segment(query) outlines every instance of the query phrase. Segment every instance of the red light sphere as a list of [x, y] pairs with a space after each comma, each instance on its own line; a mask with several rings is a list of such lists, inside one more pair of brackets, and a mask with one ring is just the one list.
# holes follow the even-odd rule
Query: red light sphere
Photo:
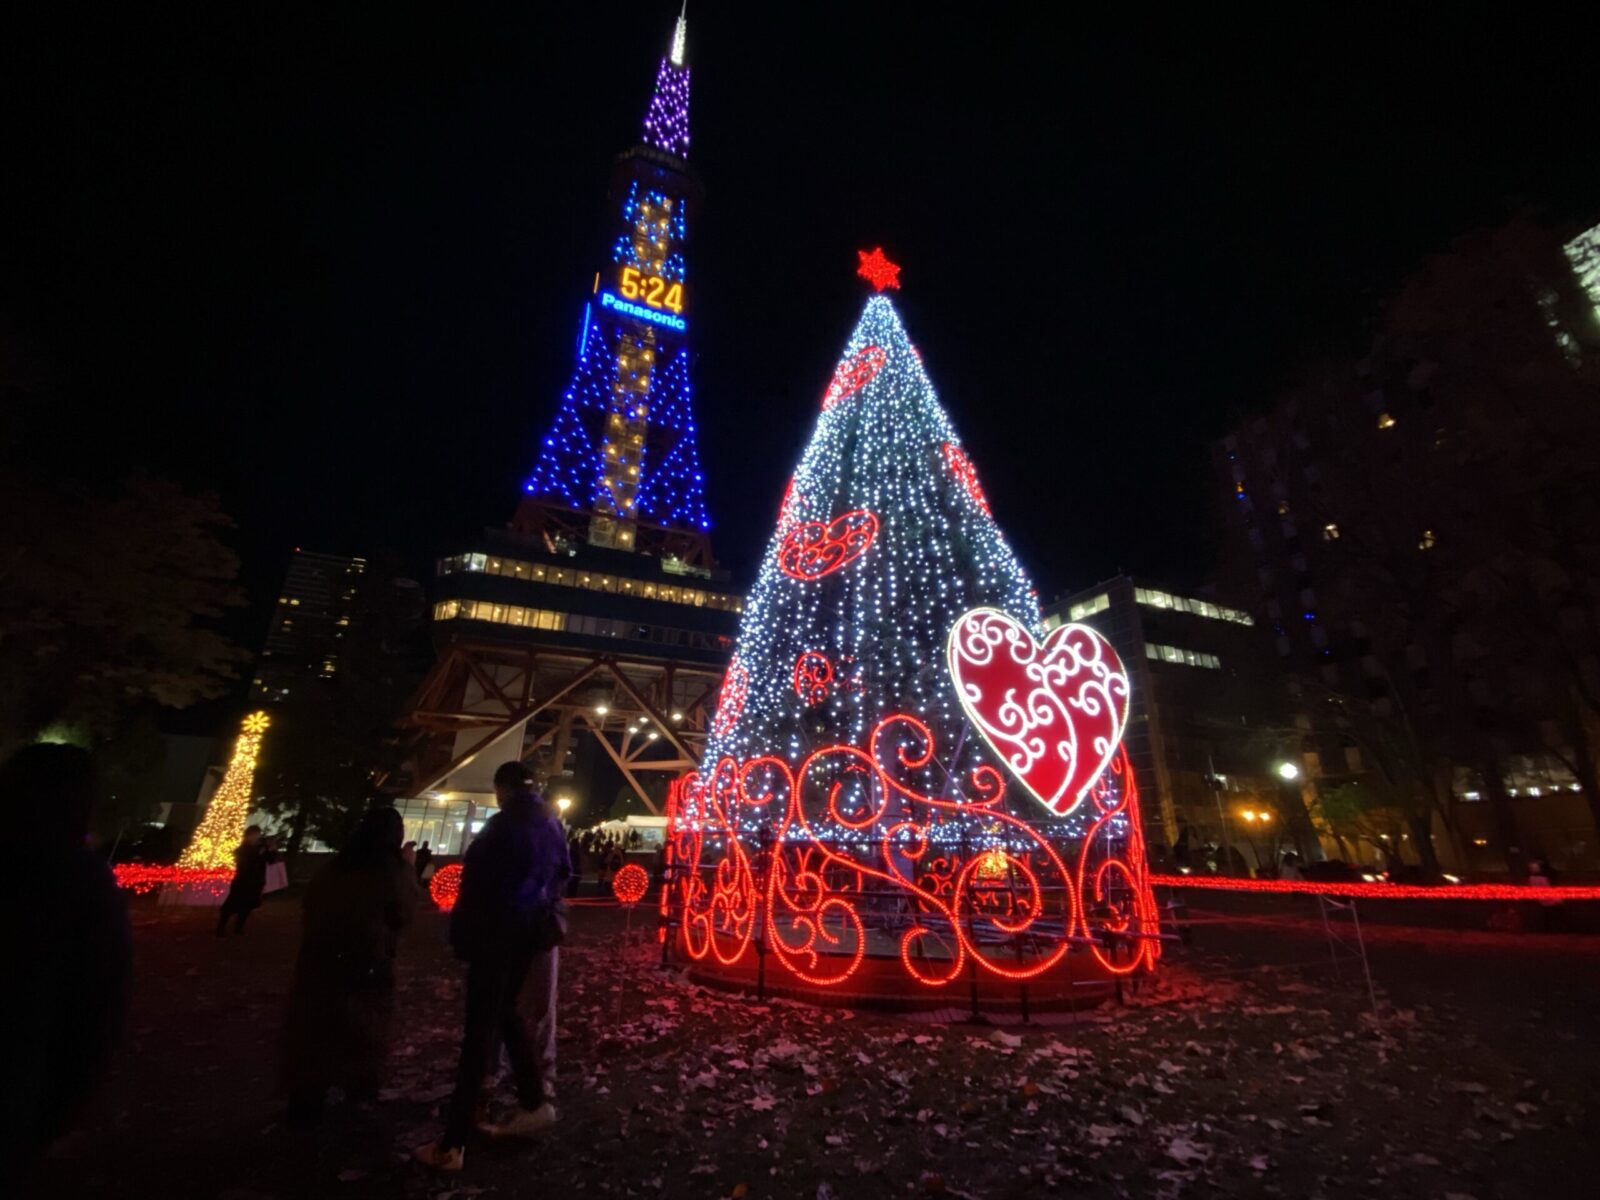
[[637, 903], [645, 897], [649, 886], [649, 875], [643, 868], [636, 864], [629, 864], [622, 867], [613, 878], [612, 887], [615, 896], [622, 904], [630, 906]]
[[463, 869], [460, 864], [449, 864], [438, 869], [431, 880], [429, 891], [434, 902], [441, 911], [450, 911], [455, 906], [458, 897]]

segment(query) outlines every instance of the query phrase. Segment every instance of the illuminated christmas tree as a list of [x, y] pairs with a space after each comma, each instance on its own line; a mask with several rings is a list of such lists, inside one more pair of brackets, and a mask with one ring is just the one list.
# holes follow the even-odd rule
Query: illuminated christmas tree
[[[915, 985], [940, 987], [973, 970], [1004, 981], [1069, 975], [1068, 953], [1107, 972], [1127, 972], [1154, 962], [1153, 919], [1131, 779], [1119, 747], [1128, 708], [1128, 679], [1109, 644], [1086, 626], [1062, 626], [1045, 637], [1036, 592], [996, 524], [980, 481], [889, 298], [871, 297], [824, 393], [816, 429], [787, 487], [720, 695], [701, 772], [682, 781], [674, 796], [672, 852], [677, 869], [667, 908], [679, 922], [678, 945], [708, 968], [735, 973], [753, 957], [773, 959], [803, 987], [838, 986], [871, 960]], [[876, 251], [861, 256], [861, 273], [879, 289], [898, 286], [898, 268]]]
[[262, 740], [269, 723], [266, 713], [257, 711], [245, 717], [226, 772], [212, 797], [202, 820], [177, 864], [180, 871], [213, 871], [233, 866], [233, 852], [242, 840], [254, 802], [253, 783]]

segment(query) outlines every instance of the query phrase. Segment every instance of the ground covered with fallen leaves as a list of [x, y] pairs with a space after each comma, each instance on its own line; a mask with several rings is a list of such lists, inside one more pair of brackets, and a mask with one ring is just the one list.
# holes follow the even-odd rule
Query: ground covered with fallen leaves
[[1195, 913], [1194, 946], [1170, 944], [1163, 976], [1119, 1006], [1023, 1024], [971, 1025], [769, 1002], [707, 990], [660, 966], [653, 942], [621, 946], [622, 917], [615, 909], [580, 909], [562, 966], [558, 1125], [537, 1143], [474, 1145], [462, 1176], [439, 1178], [405, 1161], [408, 1150], [436, 1135], [454, 1064], [461, 977], [443, 942], [444, 918], [427, 912], [404, 943], [393, 1079], [375, 1105], [335, 1105], [321, 1130], [285, 1131], [274, 1089], [277, 1041], [297, 935], [294, 900], [274, 897], [242, 938], [214, 939], [205, 913], [136, 905], [137, 988], [127, 1042], [83, 1129], [56, 1150], [36, 1181], [39, 1195], [212, 1197], [241, 1200], [314, 1197], [788, 1197], [1037, 1196], [1534, 1197], [1595, 1196], [1600, 1072], [1600, 940], [1375, 929], [1367, 938], [1380, 1007], [1374, 1014], [1358, 965], [1346, 960], [1336, 980], [1319, 921], [1289, 907], [1252, 914]]

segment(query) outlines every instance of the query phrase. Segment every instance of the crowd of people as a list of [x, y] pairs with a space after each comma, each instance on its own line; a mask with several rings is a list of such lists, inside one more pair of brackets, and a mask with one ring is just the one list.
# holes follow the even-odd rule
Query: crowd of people
[[[0, 1183], [22, 1182], [45, 1150], [72, 1128], [103, 1073], [125, 1022], [132, 979], [132, 942], [127, 910], [109, 866], [86, 846], [89, 815], [100, 791], [91, 756], [73, 746], [37, 745], [20, 751], [0, 767], [0, 793], [26, 801], [16, 806], [34, 852], [21, 861], [22, 885], [37, 908], [36, 919], [18, 923], [17, 961], [33, 963], [35, 986], [21, 989], [23, 1027], [37, 1032], [14, 1047], [12, 1085], [7, 1091], [7, 1153], [0, 1157]], [[499, 807], [465, 853], [458, 898], [450, 917], [450, 944], [466, 967], [462, 1032], [454, 1085], [440, 1138], [416, 1149], [416, 1161], [441, 1172], [459, 1172], [473, 1137], [527, 1138], [555, 1123], [556, 1002], [560, 947], [566, 932], [565, 898], [574, 874], [567, 833], [524, 763], [510, 762], [497, 769], [493, 785]], [[343, 849], [320, 869], [303, 893], [301, 938], [285, 1018], [280, 1078], [290, 1128], [315, 1127], [334, 1088], [354, 1103], [376, 1098], [389, 1059], [400, 933], [412, 922], [434, 861], [431, 847], [405, 844], [403, 820], [393, 807], [368, 810]], [[218, 913], [216, 933], [242, 935], [278, 867], [275, 849], [259, 827], [250, 825], [235, 852], [235, 872]], [[507, 1115], [497, 1115], [496, 1088], [505, 1059], [516, 1098]], [[621, 847], [609, 839], [589, 843], [606, 864]]]
[[617, 873], [625, 863], [627, 853], [643, 848], [643, 840], [637, 828], [629, 830], [625, 838], [621, 833], [595, 829], [571, 832], [568, 836], [568, 846], [573, 872], [569, 885], [569, 894], [578, 896], [586, 866], [593, 864], [597, 881], [597, 892], [603, 895]]

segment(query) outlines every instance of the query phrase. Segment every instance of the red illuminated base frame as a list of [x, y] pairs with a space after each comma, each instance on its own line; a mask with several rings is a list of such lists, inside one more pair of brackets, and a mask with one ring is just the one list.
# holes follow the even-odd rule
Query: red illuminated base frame
[[1064, 1007], [1102, 999], [1117, 977], [1148, 973], [1160, 957], [1158, 914], [1150, 888], [1132, 774], [1120, 750], [1067, 826], [1020, 819], [1010, 810], [1005, 779], [991, 766], [979, 766], [956, 786], [944, 779], [931, 729], [912, 715], [884, 717], [860, 745], [823, 746], [795, 765], [773, 756], [720, 760], [707, 772], [684, 775], [669, 796], [666, 880], [658, 901], [673, 955], [699, 981], [828, 1003], [926, 1009], [968, 1005], [976, 986], [980, 1008]]
[[[1019, 981], [1002, 979], [983, 971], [975, 980], [965, 978], [945, 988], [909, 987], [898, 959], [867, 958], [841, 983], [826, 987], [811, 986], [777, 967], [769, 956], [762, 974], [755, 953], [731, 966], [691, 961], [685, 973], [691, 981], [719, 990], [798, 1000], [821, 1006], [911, 1012], [976, 1008], [979, 1013], [1041, 1013], [1093, 1008], [1113, 998], [1124, 975], [1110, 973], [1086, 953], [1072, 955], [1042, 975]], [[681, 937], [673, 949], [673, 962], [684, 962], [686, 948]]]

